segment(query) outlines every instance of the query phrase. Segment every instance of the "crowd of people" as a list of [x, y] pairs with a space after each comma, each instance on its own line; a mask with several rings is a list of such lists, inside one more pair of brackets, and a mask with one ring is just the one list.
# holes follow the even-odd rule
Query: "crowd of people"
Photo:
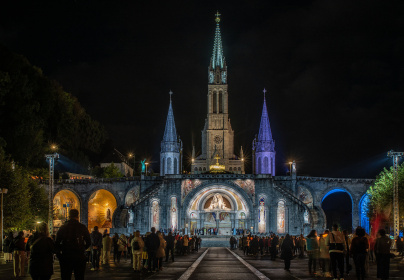
[[350, 234], [345, 230], [341, 232], [337, 225], [333, 225], [332, 231], [326, 230], [322, 234], [318, 234], [316, 230], [312, 230], [306, 237], [302, 234], [299, 236], [292, 236], [288, 234], [284, 236], [279, 236], [273, 233], [269, 235], [244, 235], [238, 239], [233, 236], [230, 239], [230, 249], [238, 248], [244, 252], [244, 255], [250, 255], [256, 257], [266, 255], [270, 256], [270, 260], [276, 260], [277, 256], [284, 260], [284, 269], [290, 272], [291, 261], [295, 258], [308, 258], [308, 272], [310, 276], [333, 277], [334, 280], [344, 280], [344, 275], [349, 275], [352, 269], [351, 259], [355, 267], [355, 273], [357, 280], [364, 280], [368, 274], [370, 262], [376, 262], [377, 266], [377, 278], [384, 280], [389, 278], [390, 259], [395, 255], [391, 253], [391, 248], [395, 247], [399, 256], [404, 256], [404, 240], [398, 236], [394, 244], [384, 229], [380, 229], [377, 233], [377, 238], [373, 238], [367, 234], [363, 228], [359, 227], [355, 230], [354, 234]]
[[[12, 232], [8, 233], [3, 244], [4, 258], [6, 262], [14, 262], [14, 275], [17, 279], [25, 276], [25, 266], [28, 259], [28, 272], [34, 280], [49, 280], [53, 274], [53, 266], [55, 258], [59, 260], [62, 280], [70, 280], [73, 272], [76, 280], [83, 280], [87, 264], [91, 264], [91, 270], [98, 270], [101, 265], [109, 266], [110, 262], [110, 254], [113, 253], [113, 262], [118, 265], [122, 258], [131, 261], [134, 272], [138, 273], [142, 271], [154, 273], [163, 269], [163, 261], [175, 261], [175, 256], [186, 255], [200, 251], [202, 239], [196, 235], [190, 236], [176, 232], [157, 231], [153, 226], [150, 231], [142, 236], [138, 230], [129, 236], [115, 234], [111, 237], [107, 231], [101, 233], [96, 225], [90, 235], [86, 226], [79, 222], [79, 212], [73, 208], [69, 213], [70, 218], [57, 232], [56, 236], [49, 236], [49, 231], [46, 223], [39, 223], [34, 233], [28, 236], [24, 236], [24, 232], [19, 232], [15, 238]], [[339, 231], [338, 226], [334, 225], [331, 232], [327, 230], [320, 234], [313, 230], [306, 237], [302, 235], [298, 236], [279, 236], [273, 233], [267, 236], [248, 235], [244, 234], [239, 238], [233, 235], [230, 239], [230, 249], [239, 248], [246, 255], [258, 256], [269, 255], [273, 261], [279, 256], [284, 262], [284, 269], [290, 272], [291, 262], [295, 257], [302, 258], [308, 257], [308, 271], [311, 276], [320, 276], [343, 280], [345, 275], [349, 274], [352, 269], [351, 258], [355, 266], [357, 280], [364, 280], [368, 274], [368, 267], [370, 262], [377, 262], [377, 277], [384, 280], [388, 279], [392, 244], [396, 248], [399, 255], [403, 256], [404, 250], [404, 243], [400, 237], [393, 243], [383, 228], [379, 230], [375, 239], [368, 235], [363, 228], [358, 227], [353, 234], [349, 234], [345, 231]]]
[[49, 280], [53, 274], [53, 265], [56, 258], [59, 260], [62, 280], [70, 280], [73, 273], [76, 280], [83, 280], [87, 264], [91, 264], [91, 270], [99, 270], [101, 265], [109, 266], [111, 251], [113, 255], [113, 262], [119, 264], [122, 258], [132, 261], [134, 272], [148, 271], [153, 273], [162, 270], [163, 259], [174, 262], [176, 255], [187, 255], [193, 252], [198, 252], [201, 246], [202, 239], [197, 236], [182, 235], [177, 232], [168, 232], [168, 234], [158, 231], [154, 227], [142, 237], [138, 231], [129, 236], [115, 234], [111, 237], [107, 231], [101, 233], [96, 225], [90, 235], [86, 226], [79, 222], [79, 212], [72, 208], [69, 212], [69, 220], [61, 226], [56, 235], [49, 236], [48, 224], [39, 222], [33, 234], [25, 236], [23, 231], [19, 232], [15, 238], [12, 232], [8, 233], [3, 244], [4, 258], [6, 262], [13, 262], [14, 268], [14, 277], [17, 279], [25, 277], [25, 266], [28, 262], [28, 272], [33, 280]]

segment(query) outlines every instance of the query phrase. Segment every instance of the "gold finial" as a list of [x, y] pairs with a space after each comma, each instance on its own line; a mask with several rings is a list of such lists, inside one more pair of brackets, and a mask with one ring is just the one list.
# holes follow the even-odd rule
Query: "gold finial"
[[215, 20], [218, 24], [220, 22], [220, 18], [221, 14], [219, 14], [218, 10], [216, 14], [215, 13], [216, 19]]

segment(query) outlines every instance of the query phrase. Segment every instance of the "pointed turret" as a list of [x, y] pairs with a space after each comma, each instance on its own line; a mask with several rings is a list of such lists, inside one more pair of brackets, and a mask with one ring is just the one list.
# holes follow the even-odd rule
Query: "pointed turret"
[[210, 63], [208, 71], [209, 75], [209, 84], [227, 84], [227, 68], [223, 51], [222, 41], [221, 37], [220, 26], [219, 24], [221, 16], [218, 11], [215, 15], [216, 17], [215, 22], [216, 20], [216, 28], [214, 41], [213, 52]]
[[216, 68], [218, 65], [220, 68], [224, 68], [225, 61], [223, 53], [223, 48], [222, 44], [220, 28], [219, 24], [220, 20], [220, 15], [217, 11], [215, 22], [216, 20], [216, 28], [215, 35], [213, 52], [211, 60], [211, 64], [212, 68]]
[[171, 95], [172, 95], [172, 91], [169, 92], [170, 96], [170, 101], [167, 119], [165, 129], [163, 140], [163, 141], [168, 142], [178, 141], [177, 140], [177, 136], [173, 113]]
[[161, 143], [161, 149], [160, 158], [161, 162], [160, 167], [160, 175], [163, 176], [167, 174], [179, 174], [180, 172], [181, 157], [180, 156], [182, 148], [182, 143], [177, 136], [172, 105], [171, 95], [174, 93], [170, 90], [170, 101], [163, 140]]
[[[272, 141], [272, 135], [269, 120], [267, 109], [265, 94], [264, 96], [264, 100], [262, 112], [260, 127], [258, 137], [258, 141]], [[266, 92], [265, 88], [264, 91]]]
[[264, 99], [261, 120], [258, 137], [253, 141], [254, 167], [255, 174], [270, 174], [275, 175], [275, 143], [272, 138], [272, 135], [269, 120], [265, 95], [266, 91], [264, 88]]

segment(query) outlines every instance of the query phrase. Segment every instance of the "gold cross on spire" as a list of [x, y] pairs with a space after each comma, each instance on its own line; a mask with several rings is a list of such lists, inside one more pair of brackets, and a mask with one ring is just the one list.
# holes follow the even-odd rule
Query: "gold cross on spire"
[[216, 14], [215, 13], [216, 19], [215, 20], [218, 24], [220, 22], [220, 18], [221, 14], [219, 14], [218, 10]]

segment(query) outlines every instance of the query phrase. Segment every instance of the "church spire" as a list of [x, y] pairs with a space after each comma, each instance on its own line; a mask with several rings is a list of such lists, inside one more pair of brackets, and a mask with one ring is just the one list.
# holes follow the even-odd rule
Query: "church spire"
[[176, 142], [177, 140], [177, 136], [173, 113], [171, 96], [172, 96], [173, 93], [170, 89], [169, 95], [170, 93], [170, 101], [167, 119], [165, 129], [163, 140], [163, 142]]
[[216, 28], [214, 41], [213, 52], [210, 62], [208, 72], [208, 76], [209, 84], [227, 84], [227, 68], [225, 60], [223, 53], [223, 49], [221, 35], [220, 28], [219, 24], [221, 16], [218, 11], [215, 15], [216, 17], [215, 22], [216, 20]]
[[219, 25], [221, 13], [220, 15], [218, 11], [215, 15], [216, 17], [215, 22], [216, 20], [216, 30], [215, 35], [213, 52], [211, 60], [211, 64], [213, 69], [219, 66], [220, 68], [224, 68], [225, 61], [224, 59], [222, 43], [221, 36], [220, 27]]
[[269, 120], [267, 109], [266, 100], [265, 93], [266, 95], [266, 90], [265, 87], [263, 91], [264, 93], [264, 100], [262, 113], [260, 127], [258, 137], [258, 141], [271, 141], [272, 139], [272, 135]]
[[266, 91], [264, 88], [264, 99], [261, 120], [258, 137], [253, 141], [254, 165], [254, 174], [270, 174], [275, 177], [275, 154], [276, 156], [275, 147], [275, 141], [273, 141], [269, 121], [267, 108], [265, 95]]

